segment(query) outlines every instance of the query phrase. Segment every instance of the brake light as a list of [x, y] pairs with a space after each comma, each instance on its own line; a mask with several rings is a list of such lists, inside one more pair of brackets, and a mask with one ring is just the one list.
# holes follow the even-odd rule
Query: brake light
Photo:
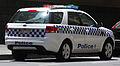
[[54, 33], [59, 29], [56, 27], [50, 26], [46, 26], [46, 32], [49, 33]]
[[114, 24], [116, 25], [112, 26], [113, 29], [117, 24]]
[[101, 32], [102, 35], [104, 35], [104, 32]]
[[29, 12], [34, 11], [36, 12], [38, 10], [28, 10]]
[[7, 24], [5, 27], [5, 32], [7, 32], [8, 26]]

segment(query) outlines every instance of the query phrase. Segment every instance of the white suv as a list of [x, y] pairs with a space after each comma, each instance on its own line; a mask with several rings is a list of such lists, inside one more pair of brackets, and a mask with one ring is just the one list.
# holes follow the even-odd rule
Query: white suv
[[[110, 30], [106, 28], [100, 26], [90, 15], [85, 12], [80, 10], [76, 10], [77, 7], [73, 5], [58, 6], [50, 5], [45, 5], [45, 7], [29, 8], [23, 8], [18, 10], [17, 12], [6, 26], [6, 32], [5, 41], [8, 47], [12, 52], [13, 56], [15, 59], [16, 60], [23, 60], [28, 57], [26, 56], [29, 54], [37, 54], [41, 55], [42, 54], [48, 54], [46, 55], [54, 54], [58, 60], [69, 60], [73, 53], [74, 54], [78, 54], [83, 55], [81, 54], [88, 55], [99, 55], [101, 59], [105, 59], [107, 60], [112, 58], [112, 56], [113, 50], [115, 46], [114, 43], [114, 39], [113, 32]], [[74, 7], [75, 7], [75, 9], [71, 9]]]

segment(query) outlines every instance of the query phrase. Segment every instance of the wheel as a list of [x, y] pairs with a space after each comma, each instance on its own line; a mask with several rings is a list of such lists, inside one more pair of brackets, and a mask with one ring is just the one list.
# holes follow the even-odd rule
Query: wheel
[[70, 45], [66, 42], [64, 42], [59, 51], [56, 57], [58, 60], [63, 61], [68, 61], [70, 59], [71, 53], [71, 49]]
[[24, 59], [28, 56], [26, 54], [21, 51], [12, 51], [13, 59], [14, 57], [15, 61], [24, 61]]
[[103, 49], [99, 56], [100, 56], [100, 59], [105, 60], [110, 60], [112, 57], [113, 51], [113, 47], [111, 43], [110, 42], [106, 42], [103, 47]]

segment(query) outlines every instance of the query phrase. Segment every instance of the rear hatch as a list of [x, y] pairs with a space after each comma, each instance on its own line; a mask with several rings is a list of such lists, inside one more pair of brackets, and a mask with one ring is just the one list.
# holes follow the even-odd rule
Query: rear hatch
[[61, 24], [63, 16], [63, 13], [61, 12], [50, 12], [33, 10], [29, 10], [27, 11], [18, 11], [13, 17], [7, 25], [9, 27], [7, 27], [8, 29], [6, 31], [6, 35], [9, 37], [45, 37], [46, 31], [46, 27], [49, 28], [54, 28], [49, 26], [53, 26], [55, 24]]

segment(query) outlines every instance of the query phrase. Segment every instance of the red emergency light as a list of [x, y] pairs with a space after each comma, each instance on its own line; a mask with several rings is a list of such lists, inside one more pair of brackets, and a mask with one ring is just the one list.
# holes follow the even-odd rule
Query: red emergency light
[[53, 5], [52, 5], [46, 4], [48, 5], [43, 5], [43, 7], [53, 7]]
[[29, 12], [34, 11], [36, 12], [38, 10], [28, 10]]

